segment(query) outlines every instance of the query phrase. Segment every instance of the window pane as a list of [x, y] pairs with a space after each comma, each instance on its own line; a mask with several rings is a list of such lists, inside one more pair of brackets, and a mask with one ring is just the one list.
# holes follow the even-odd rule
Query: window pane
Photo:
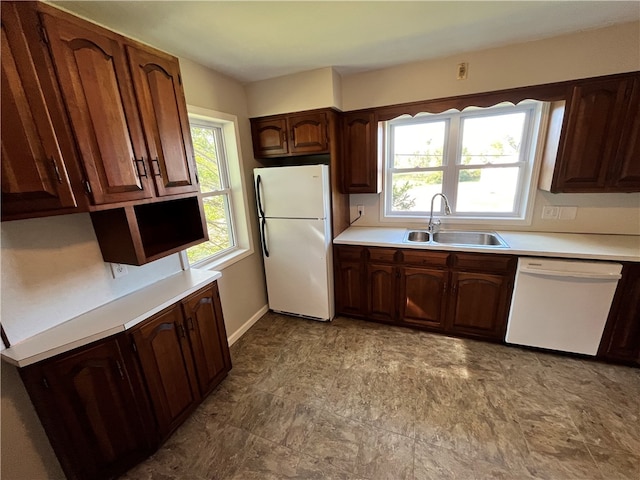
[[220, 175], [220, 169], [218, 161], [217, 145], [213, 127], [191, 126], [191, 132], [201, 192], [205, 193], [219, 190], [223, 188]]
[[519, 168], [515, 167], [509, 168], [497, 168], [465, 169], [459, 171], [456, 213], [469, 212], [509, 213], [513, 211], [516, 198], [516, 190], [518, 183]]
[[188, 260], [192, 264], [233, 246], [231, 234], [231, 229], [228, 220], [227, 195], [218, 195], [210, 197], [204, 197], [203, 201], [209, 238], [209, 241], [187, 249]]
[[519, 113], [463, 119], [463, 128], [462, 153], [460, 161], [462, 165], [475, 165], [491, 163], [500, 164], [518, 162], [520, 158], [520, 151], [526, 115], [523, 111]]
[[417, 168], [438, 167], [443, 165], [443, 159], [445, 132], [445, 121], [440, 122], [432, 122], [423, 124], [397, 125], [393, 127], [394, 143], [394, 168]]
[[[434, 194], [442, 191], [442, 171], [429, 172], [394, 173], [392, 177], [392, 210], [398, 212], [429, 212], [431, 199]], [[439, 210], [439, 203], [433, 206]]]

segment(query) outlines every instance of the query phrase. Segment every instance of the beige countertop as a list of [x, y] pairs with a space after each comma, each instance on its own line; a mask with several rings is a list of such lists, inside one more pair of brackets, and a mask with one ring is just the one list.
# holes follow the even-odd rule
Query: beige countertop
[[640, 236], [628, 235], [560, 233], [508, 231], [496, 230], [509, 247], [476, 247], [426, 243], [403, 243], [408, 228], [365, 227], [350, 227], [334, 239], [334, 244], [394, 247], [448, 251], [460, 251], [518, 255], [519, 256], [540, 256], [575, 259], [640, 262]]
[[16, 366], [23, 367], [127, 330], [178, 301], [221, 277], [221, 272], [191, 269], [174, 275], [78, 316], [3, 350], [1, 356], [3, 360]]

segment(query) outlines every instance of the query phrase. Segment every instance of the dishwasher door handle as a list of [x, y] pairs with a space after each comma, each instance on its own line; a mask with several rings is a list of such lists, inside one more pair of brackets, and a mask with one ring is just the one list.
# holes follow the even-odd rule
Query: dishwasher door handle
[[621, 278], [621, 274], [608, 274], [583, 272], [550, 270], [540, 269], [530, 269], [523, 267], [518, 270], [518, 273], [522, 273], [540, 276], [555, 277], [559, 278], [564, 277], [586, 279], [618, 281]]

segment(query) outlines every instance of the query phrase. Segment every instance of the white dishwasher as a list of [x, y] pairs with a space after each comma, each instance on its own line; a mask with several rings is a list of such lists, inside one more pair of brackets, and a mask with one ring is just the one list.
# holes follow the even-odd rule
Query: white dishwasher
[[616, 263], [584, 261], [554, 260], [522, 257], [518, 259], [518, 265], [507, 329], [506, 338], [507, 343], [537, 347], [554, 350], [592, 355], [596, 354], [621, 272], [622, 266]]

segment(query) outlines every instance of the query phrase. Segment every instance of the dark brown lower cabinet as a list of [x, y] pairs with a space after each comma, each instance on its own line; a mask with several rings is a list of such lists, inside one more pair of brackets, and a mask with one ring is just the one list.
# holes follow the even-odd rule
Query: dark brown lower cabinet
[[136, 326], [130, 333], [149, 391], [160, 438], [164, 440], [184, 421], [205, 396], [223, 380], [231, 367], [230, 357], [219, 297], [217, 283], [201, 290]]
[[501, 254], [456, 253], [373, 247], [360, 247], [335, 245], [335, 292], [337, 313], [378, 321], [422, 328], [459, 335], [500, 341], [504, 339], [516, 264], [515, 257]]
[[74, 480], [95, 480], [115, 478], [149, 455], [180, 425], [207, 394], [221, 382], [232, 367], [217, 286], [215, 282], [139, 324], [129, 332], [125, 332], [20, 369], [21, 376], [51, 443], [67, 477]]
[[640, 365], [640, 264], [629, 264], [624, 265], [621, 278], [619, 282], [599, 348], [598, 357], [607, 360], [636, 366]]
[[92, 344], [21, 369], [21, 376], [58, 458], [68, 478], [73, 479], [105, 479], [114, 478], [150, 454], [154, 449], [156, 442], [153, 433], [153, 425], [142, 381], [138, 374], [124, 335]]

